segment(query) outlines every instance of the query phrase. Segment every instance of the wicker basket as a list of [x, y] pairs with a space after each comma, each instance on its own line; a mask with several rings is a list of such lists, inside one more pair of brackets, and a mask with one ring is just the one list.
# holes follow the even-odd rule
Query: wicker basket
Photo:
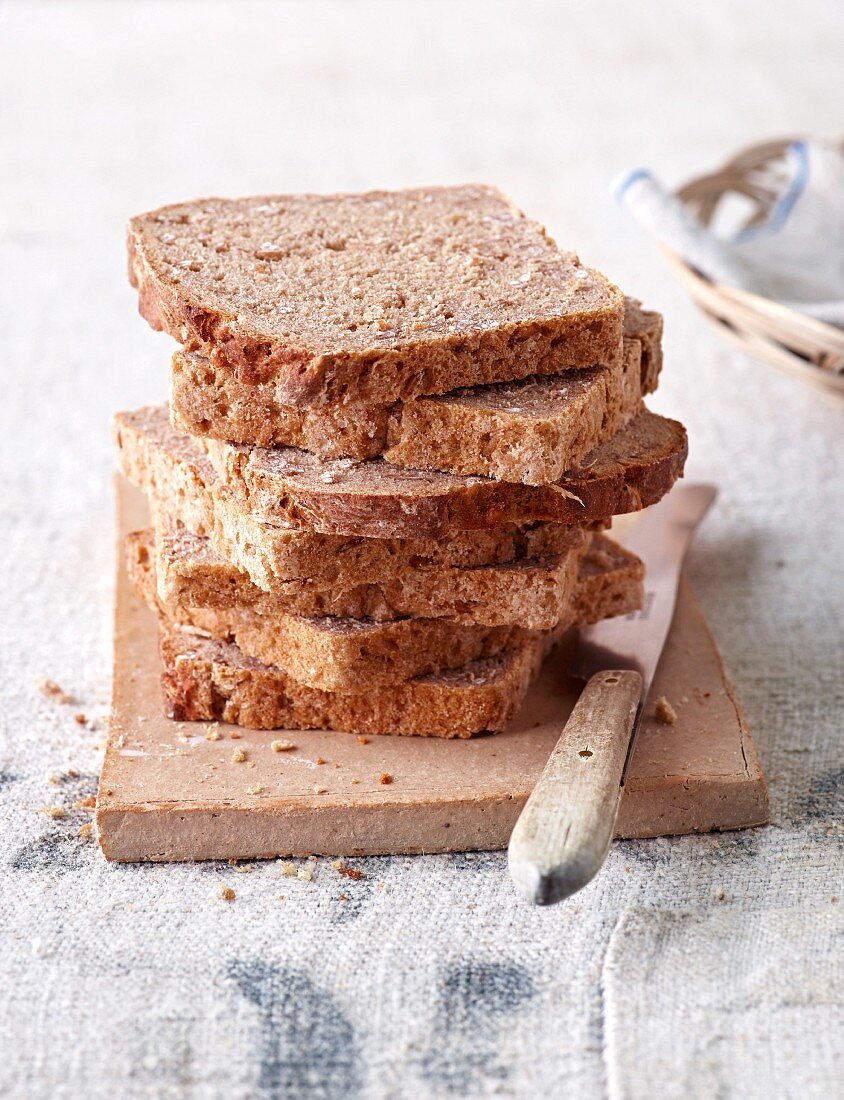
[[[667, 263], [707, 318], [720, 333], [749, 354], [820, 388], [844, 397], [844, 330], [817, 320], [769, 299], [712, 281], [690, 266], [674, 252], [663, 247]], [[787, 148], [792, 138], [758, 145], [739, 153], [718, 171], [689, 182], [677, 192], [679, 198], [702, 224], [709, 225], [722, 201], [729, 195], [740, 194], [751, 207], [750, 215], [743, 220], [745, 228], [763, 221], [780, 191]]]

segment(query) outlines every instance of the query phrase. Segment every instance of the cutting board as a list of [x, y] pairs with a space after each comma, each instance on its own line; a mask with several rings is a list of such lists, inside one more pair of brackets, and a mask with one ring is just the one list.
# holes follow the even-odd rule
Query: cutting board
[[[148, 523], [143, 495], [117, 479], [118, 526], [113, 688], [110, 733], [99, 787], [96, 816], [100, 844], [106, 858], [125, 861], [222, 859], [317, 854], [342, 856], [394, 853], [505, 849], [514, 824], [578, 696], [580, 684], [566, 675], [571, 637], [550, 656], [516, 718], [504, 732], [461, 740], [382, 736], [359, 740], [355, 735], [326, 731], [255, 731], [219, 723], [182, 723], [164, 717], [155, 616], [133, 594], [123, 563], [122, 536]], [[743, 714], [699, 605], [683, 580], [670, 634], [657, 672], [625, 786], [617, 828], [618, 837], [645, 837], [743, 828], [767, 823], [770, 814], [765, 782]], [[654, 719], [654, 699], [665, 695], [678, 715], [675, 725], [662, 725]], [[282, 737], [296, 746], [283, 754], [272, 750], [271, 742]], [[245, 750], [246, 763], [232, 762], [234, 748]]]

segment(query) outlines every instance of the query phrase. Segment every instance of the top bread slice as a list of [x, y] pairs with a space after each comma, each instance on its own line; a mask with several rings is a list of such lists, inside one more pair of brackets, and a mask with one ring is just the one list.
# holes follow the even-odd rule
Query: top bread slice
[[164, 207], [132, 219], [128, 228], [129, 276], [139, 291], [141, 313], [155, 328], [163, 329], [186, 346], [231, 364], [243, 383], [275, 382], [278, 399], [292, 405], [339, 404], [351, 398], [384, 403], [475, 385], [554, 373], [574, 367], [613, 363], [621, 353], [624, 297], [611, 283], [556, 246], [541, 226], [527, 218], [495, 189], [477, 185], [349, 195], [296, 195], [202, 200]]

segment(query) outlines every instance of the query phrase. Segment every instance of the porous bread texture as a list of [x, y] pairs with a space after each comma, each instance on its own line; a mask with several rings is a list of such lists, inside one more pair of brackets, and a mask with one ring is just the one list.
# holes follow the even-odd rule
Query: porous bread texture
[[567, 549], [573, 536], [570, 529], [555, 523], [502, 524], [484, 531], [457, 531], [438, 538], [361, 537], [319, 533], [313, 529], [263, 522], [222, 486], [209, 463], [190, 439], [171, 430], [165, 407], [116, 414], [111, 424], [122, 473], [149, 496], [154, 510], [163, 511], [194, 533], [209, 538], [217, 552], [248, 573], [257, 586], [267, 589], [282, 580], [307, 579], [316, 587], [348, 587], [406, 576], [408, 572], [441, 565], [467, 567], [546, 555]]
[[624, 297], [603, 275], [582, 266], [576, 256], [560, 251], [541, 226], [528, 219], [497, 191], [482, 184], [349, 195], [296, 195], [202, 200], [169, 206], [131, 219], [128, 231], [129, 271], [145, 318], [192, 350], [200, 349], [233, 366], [239, 380], [250, 385], [274, 379], [279, 400], [291, 404], [338, 404], [350, 398], [386, 403], [471, 385], [508, 380], [614, 360], [620, 352]]
[[159, 529], [154, 544], [149, 536], [131, 543], [128, 551], [140, 560], [135, 568], [147, 568], [144, 559], [154, 553], [157, 596], [163, 605], [222, 615], [246, 610], [271, 624], [288, 614], [310, 618], [367, 619], [379, 624], [407, 617], [446, 618], [463, 625], [488, 627], [515, 626], [533, 630], [549, 630], [567, 615], [583, 549], [589, 545], [584, 531], [571, 538], [568, 549], [550, 558], [533, 559], [501, 565], [479, 565], [469, 569], [440, 568], [414, 571], [390, 581], [321, 591], [306, 581], [290, 581], [277, 585], [272, 592], [265, 592], [231, 564], [207, 552], [207, 542], [182, 531], [164, 533]]
[[[561, 631], [524, 634], [516, 644], [496, 655], [470, 662], [464, 666], [386, 686], [369, 687], [360, 693], [325, 692], [296, 682], [288, 672], [247, 657], [235, 644], [193, 636], [161, 618], [162, 682], [170, 716], [180, 720], [221, 720], [261, 729], [327, 728], [356, 733], [415, 735], [465, 738], [476, 732], [501, 730], [518, 708], [536, 671]], [[598, 557], [584, 571], [576, 601], [578, 621], [597, 621], [611, 614], [629, 613], [642, 604], [641, 562], [599, 534], [593, 540]]]
[[681, 474], [686, 452], [686, 434], [680, 425], [644, 411], [623, 430], [585, 456], [580, 466], [571, 469], [553, 485], [531, 486], [466, 475], [399, 469], [377, 458], [360, 462], [348, 459], [324, 460], [297, 448], [255, 448], [197, 439], [226, 488], [248, 508], [271, 522], [312, 525], [313, 529], [382, 537], [441, 536], [461, 530], [539, 519], [582, 525], [601, 517], [639, 509], [657, 501]]
[[[656, 390], [661, 364], [661, 316], [642, 309], [639, 302], [626, 298], [624, 356], [602, 370], [599, 365], [545, 377], [534, 375], [519, 382], [486, 386], [386, 405], [355, 401], [328, 407], [301, 407], [280, 403], [273, 382], [251, 386], [238, 382], [232, 370], [194, 353], [177, 351], [172, 359], [170, 392], [171, 414], [175, 428], [200, 436], [263, 447], [277, 445], [303, 448], [324, 458], [367, 458], [382, 455], [394, 464], [483, 475], [530, 483], [556, 480], [566, 468], [634, 415], [641, 397]], [[437, 439], [429, 443], [427, 433], [437, 432]], [[588, 394], [577, 395], [589, 380]], [[591, 427], [579, 414], [591, 417]]]
[[531, 629], [550, 629], [563, 615], [576, 574], [577, 562], [588, 536], [575, 528], [568, 531], [566, 548], [553, 556], [533, 557], [505, 564], [464, 568], [443, 566], [409, 571], [402, 576], [348, 588], [325, 588], [306, 580], [280, 581], [268, 592], [253, 584], [247, 575], [209, 550], [208, 541], [174, 528], [159, 514], [156, 540], [156, 572], [160, 597], [166, 604], [219, 610], [250, 606], [267, 619], [286, 613], [315, 617], [327, 615], [385, 622], [408, 616], [445, 617], [460, 623], [488, 626], [516, 625]]
[[279, 608], [265, 615], [253, 604], [225, 609], [192, 607], [161, 599], [157, 592], [153, 548], [137, 534], [126, 538], [127, 568], [136, 593], [172, 624], [191, 629], [193, 633], [235, 643], [243, 653], [266, 664], [279, 666], [297, 682], [322, 690], [354, 693], [448, 668], [459, 667], [475, 659], [494, 655], [520, 642], [527, 632], [521, 627], [464, 625], [445, 618], [405, 617], [386, 622], [348, 618], [301, 616]]
[[168, 715], [178, 721], [217, 720], [257, 729], [329, 729], [361, 734], [385, 734], [466, 738], [479, 731], [499, 731], [514, 714], [542, 660], [550, 639], [536, 634], [517, 647], [461, 667], [354, 695], [325, 691], [300, 684], [283, 671], [245, 656], [234, 644], [198, 637], [160, 620], [160, 653], [163, 665], [162, 683]]

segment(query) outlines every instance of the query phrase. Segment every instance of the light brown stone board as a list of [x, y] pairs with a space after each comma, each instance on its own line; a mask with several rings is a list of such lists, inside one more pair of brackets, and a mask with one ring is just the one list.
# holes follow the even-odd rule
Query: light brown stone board
[[[96, 818], [101, 847], [107, 858], [118, 860], [192, 860], [313, 854], [350, 855], [455, 851], [505, 848], [514, 823], [577, 697], [578, 685], [565, 675], [566, 652], [563, 646], [549, 660], [516, 719], [503, 734], [451, 741], [379, 736], [362, 745], [354, 736], [325, 731], [255, 731], [202, 723], [177, 723], [163, 717], [155, 616], [133, 596], [118, 549], [112, 725], [99, 788]], [[663, 659], [658, 670], [630, 770], [618, 824], [618, 836], [640, 837], [741, 828], [768, 822], [767, 791], [747, 726], [699, 607], [685, 582]], [[141, 495], [121, 484], [119, 535], [146, 522]], [[665, 696], [678, 715], [674, 725], [660, 724], [653, 716], [657, 697]], [[287, 738], [296, 748], [275, 752], [271, 742]], [[243, 763], [232, 762], [236, 748], [246, 754]]]

